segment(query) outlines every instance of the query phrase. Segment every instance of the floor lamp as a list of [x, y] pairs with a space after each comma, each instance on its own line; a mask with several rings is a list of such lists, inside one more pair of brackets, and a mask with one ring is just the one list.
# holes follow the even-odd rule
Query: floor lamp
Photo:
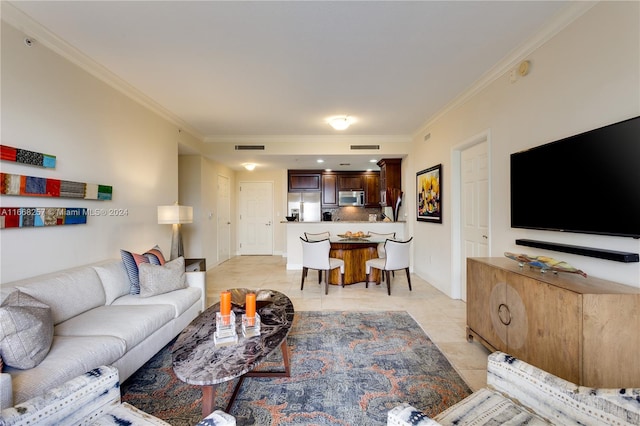
[[181, 224], [186, 223], [192, 223], [193, 219], [193, 208], [190, 206], [182, 206], [177, 203], [173, 205], [158, 206], [157, 210], [158, 220], [158, 224], [172, 224], [172, 239], [170, 256], [170, 260], [173, 260], [181, 256], [184, 256], [184, 252], [181, 231]]

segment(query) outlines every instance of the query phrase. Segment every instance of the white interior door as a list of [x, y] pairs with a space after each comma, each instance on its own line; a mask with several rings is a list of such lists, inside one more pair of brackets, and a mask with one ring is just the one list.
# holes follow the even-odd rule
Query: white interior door
[[240, 221], [239, 225], [240, 233], [240, 255], [273, 255], [273, 182], [244, 182], [240, 184]]
[[231, 212], [230, 191], [230, 185], [229, 178], [218, 174], [217, 181], [217, 185], [218, 189], [217, 194], [217, 208], [218, 212], [217, 219], [217, 249], [218, 247], [217, 259], [218, 263], [222, 263], [230, 258], [231, 223], [230, 210]]
[[462, 187], [461, 196], [461, 236], [462, 240], [461, 299], [466, 301], [466, 257], [484, 257], [489, 256], [489, 224], [490, 210], [488, 144], [487, 140], [467, 148], [461, 152], [461, 183]]

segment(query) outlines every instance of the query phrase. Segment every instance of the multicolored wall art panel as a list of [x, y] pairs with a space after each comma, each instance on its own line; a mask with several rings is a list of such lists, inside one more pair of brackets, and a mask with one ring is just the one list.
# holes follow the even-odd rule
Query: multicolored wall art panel
[[57, 207], [0, 207], [0, 229], [11, 228], [41, 227], [62, 225], [87, 224], [87, 209], [74, 207], [73, 208]]
[[49, 168], [56, 168], [56, 156], [52, 155], [35, 152], [19, 148], [16, 148], [4, 145], [0, 145], [0, 159], [6, 161], [10, 161], [18, 163]]
[[112, 186], [77, 182], [46, 178], [19, 175], [4, 173], [0, 173], [0, 195], [36, 196], [49, 197], [74, 198], [93, 200], [112, 200]]

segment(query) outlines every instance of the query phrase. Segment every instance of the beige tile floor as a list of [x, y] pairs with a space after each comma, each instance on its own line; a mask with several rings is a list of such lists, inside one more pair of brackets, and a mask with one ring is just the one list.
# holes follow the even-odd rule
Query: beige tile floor
[[363, 282], [344, 287], [330, 286], [328, 295], [324, 295], [324, 285], [317, 285], [317, 271], [310, 271], [302, 292], [300, 288], [301, 271], [286, 270], [286, 259], [280, 256], [237, 256], [207, 271], [207, 307], [218, 302], [220, 291], [230, 288], [271, 289], [284, 293], [292, 300], [295, 310], [304, 311], [337, 311], [352, 310], [365, 311], [388, 310], [405, 310], [410, 314], [445, 355], [473, 391], [486, 386], [486, 369], [488, 350], [476, 342], [467, 342], [465, 330], [466, 322], [466, 303], [460, 300], [453, 300], [414, 274], [411, 275], [413, 291], [409, 292], [405, 272], [398, 272], [392, 280], [391, 296], [387, 295], [386, 285], [370, 284], [368, 290]]

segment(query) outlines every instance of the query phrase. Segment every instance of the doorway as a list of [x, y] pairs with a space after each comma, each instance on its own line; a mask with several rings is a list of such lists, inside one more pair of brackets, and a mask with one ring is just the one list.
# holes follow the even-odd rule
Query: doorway
[[217, 220], [217, 262], [218, 264], [230, 259], [231, 235], [231, 220], [230, 213], [231, 209], [230, 194], [230, 181], [228, 177], [220, 175], [217, 175], [217, 207], [218, 211]]
[[471, 257], [485, 257], [490, 256], [490, 213], [491, 202], [490, 189], [490, 159], [489, 155], [490, 137], [488, 130], [455, 147], [453, 152], [456, 181], [454, 187], [456, 203], [453, 210], [459, 212], [455, 216], [453, 222], [452, 241], [453, 279], [452, 296], [466, 301], [466, 258]]
[[273, 255], [273, 182], [240, 182], [239, 202], [240, 206], [239, 225], [239, 251], [240, 255]]

